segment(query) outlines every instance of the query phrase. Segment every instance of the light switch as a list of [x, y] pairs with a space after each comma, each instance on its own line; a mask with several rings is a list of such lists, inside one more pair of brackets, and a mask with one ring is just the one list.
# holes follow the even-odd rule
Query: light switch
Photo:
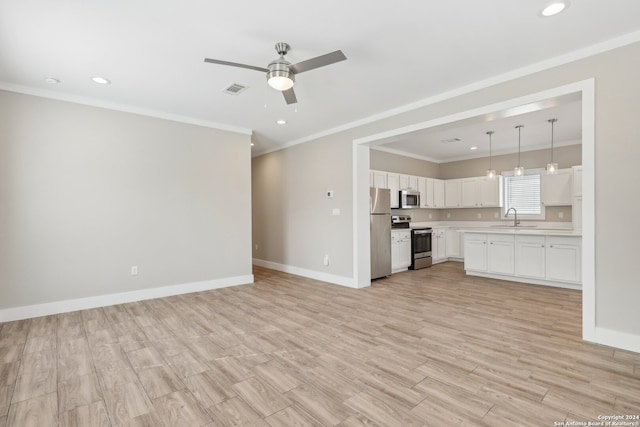
[[340, 208], [333, 208], [332, 213], [333, 216], [340, 216], [341, 212], [340, 213]]

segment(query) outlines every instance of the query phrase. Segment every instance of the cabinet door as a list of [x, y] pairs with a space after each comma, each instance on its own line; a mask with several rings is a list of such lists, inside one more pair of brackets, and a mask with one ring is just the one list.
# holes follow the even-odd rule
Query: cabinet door
[[581, 278], [581, 242], [580, 238], [568, 237], [547, 237], [546, 252], [546, 278], [549, 280], [564, 282], [580, 282]]
[[487, 235], [481, 234], [465, 234], [465, 244], [464, 251], [465, 255], [464, 262], [464, 266], [465, 270], [482, 271], [487, 271]]
[[446, 246], [445, 229], [433, 229], [432, 240], [432, 256], [433, 260], [441, 260], [447, 258], [446, 251]]
[[378, 171], [374, 171], [376, 170], [370, 172], [372, 172], [372, 182], [371, 186], [373, 187], [380, 188], [388, 188], [387, 185], [387, 174], [386, 172]]
[[582, 197], [582, 166], [575, 166], [571, 169], [573, 169], [573, 193], [574, 197]]
[[456, 230], [450, 229], [446, 229], [445, 232], [446, 257], [461, 258], [460, 247], [460, 232]]
[[452, 208], [461, 207], [461, 180], [455, 179], [450, 180], [445, 180], [445, 207]]
[[437, 208], [445, 208], [445, 196], [444, 181], [437, 179], [433, 179], [433, 203], [432, 207]]
[[390, 191], [390, 196], [391, 208], [399, 208], [399, 187], [400, 189], [399, 175], [394, 173], [387, 173], [387, 186]]
[[478, 179], [478, 193], [480, 196], [477, 204], [481, 207], [503, 207], [503, 176], [496, 176], [495, 178], [491, 179], [484, 177]]
[[400, 246], [399, 251], [400, 251], [399, 258], [400, 267], [407, 268], [411, 265], [411, 245], [410, 232], [408, 235], [403, 237], [400, 242]]
[[573, 190], [572, 169], [560, 169], [556, 175], [551, 175], [541, 174], [541, 192], [542, 204], [546, 206], [567, 206], [572, 204]]
[[475, 207], [479, 205], [479, 198], [480, 194], [479, 187], [479, 180], [476, 178], [466, 178], [461, 181], [461, 195], [462, 193], [461, 201], [462, 207]]
[[540, 279], [544, 279], [546, 276], [545, 268], [546, 264], [545, 256], [546, 252], [545, 247], [545, 236], [516, 236], [516, 275], [520, 276]]
[[420, 177], [418, 181], [418, 186], [420, 194], [421, 208], [433, 208], [433, 179], [429, 178]]
[[487, 271], [491, 273], [513, 275], [515, 270], [514, 253], [514, 235], [489, 235], [488, 238], [489, 243], [488, 248], [488, 254]]

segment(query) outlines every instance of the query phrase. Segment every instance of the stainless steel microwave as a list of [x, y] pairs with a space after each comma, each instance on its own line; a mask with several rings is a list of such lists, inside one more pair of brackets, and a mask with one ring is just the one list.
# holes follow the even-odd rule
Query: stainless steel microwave
[[399, 204], [400, 208], [406, 209], [411, 208], [416, 208], [420, 207], [420, 194], [418, 191], [410, 190], [399, 190]]

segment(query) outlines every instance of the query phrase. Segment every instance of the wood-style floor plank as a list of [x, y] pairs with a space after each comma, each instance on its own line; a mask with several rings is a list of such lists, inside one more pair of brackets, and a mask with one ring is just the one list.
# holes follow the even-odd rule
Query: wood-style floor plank
[[581, 292], [466, 276], [460, 263], [448, 262], [428, 269], [404, 272], [374, 282], [370, 288], [352, 289], [256, 267], [253, 284], [0, 324], [0, 426], [178, 426], [339, 426], [343, 427], [428, 426], [538, 426], [573, 421], [597, 421], [598, 415], [640, 414], [640, 354], [581, 341]]

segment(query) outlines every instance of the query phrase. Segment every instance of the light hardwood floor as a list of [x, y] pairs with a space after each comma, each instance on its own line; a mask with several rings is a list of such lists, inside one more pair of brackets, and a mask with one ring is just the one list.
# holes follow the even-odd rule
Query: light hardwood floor
[[358, 291], [256, 267], [256, 284], [0, 324], [0, 426], [336, 426], [553, 426], [563, 421], [596, 421], [599, 415], [640, 415], [640, 354], [581, 342], [581, 293], [574, 291], [464, 276], [460, 263], [444, 263], [428, 269], [397, 274]]

